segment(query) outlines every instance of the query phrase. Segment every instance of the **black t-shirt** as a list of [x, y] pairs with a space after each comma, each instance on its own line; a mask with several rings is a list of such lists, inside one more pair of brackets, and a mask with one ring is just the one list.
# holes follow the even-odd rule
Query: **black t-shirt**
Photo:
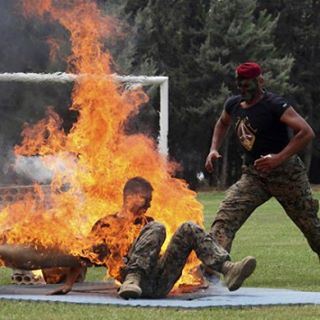
[[240, 95], [230, 97], [225, 104], [225, 110], [231, 117], [235, 125], [235, 131], [241, 145], [248, 159], [252, 161], [257, 159], [264, 155], [280, 152], [289, 142], [289, 134], [288, 127], [280, 121], [280, 118], [286, 109], [290, 106], [285, 99], [270, 92], [265, 92], [263, 98], [254, 105], [248, 108], [242, 108], [240, 104], [242, 100]]

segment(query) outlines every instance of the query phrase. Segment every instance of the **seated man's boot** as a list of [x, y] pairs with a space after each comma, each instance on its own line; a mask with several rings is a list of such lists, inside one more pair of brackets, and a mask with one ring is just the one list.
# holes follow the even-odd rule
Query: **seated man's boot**
[[254, 257], [248, 256], [249, 257], [245, 257], [242, 261], [236, 262], [227, 261], [223, 264], [222, 269], [222, 273], [224, 276], [225, 282], [227, 286], [230, 291], [234, 291], [240, 288], [245, 279], [249, 277], [253, 272], [255, 270], [256, 264], [256, 260]]
[[119, 296], [125, 299], [134, 298], [138, 298], [141, 296], [142, 292], [140, 285], [141, 275], [138, 273], [129, 273], [127, 275], [118, 292]]

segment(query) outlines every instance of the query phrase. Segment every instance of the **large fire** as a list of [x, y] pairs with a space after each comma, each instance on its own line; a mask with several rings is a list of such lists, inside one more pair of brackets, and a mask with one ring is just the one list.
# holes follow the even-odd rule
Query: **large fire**
[[[127, 91], [111, 78], [110, 55], [103, 47], [102, 40], [112, 34], [114, 28], [109, 18], [102, 15], [94, 1], [79, 0], [75, 1], [33, 0], [23, 0], [22, 5], [26, 16], [34, 15], [59, 22], [70, 34], [72, 53], [68, 60], [68, 72], [87, 75], [76, 82], [73, 89], [71, 110], [78, 110], [79, 116], [69, 133], [65, 133], [61, 127], [62, 121], [53, 109], [49, 109], [47, 118], [32, 126], [25, 127], [22, 133], [24, 142], [14, 150], [17, 156], [40, 157], [44, 165], [53, 172], [51, 187], [50, 204], [45, 201], [36, 201], [31, 197], [26, 196], [23, 200], [8, 206], [0, 212], [0, 231], [4, 232], [7, 243], [28, 244], [49, 248], [58, 248], [65, 253], [81, 254], [83, 247], [89, 245], [86, 237], [94, 223], [100, 218], [118, 211], [122, 201], [122, 189], [128, 179], [135, 176], [141, 176], [149, 180], [154, 188], [152, 205], [147, 214], [166, 225], [167, 231], [166, 246], [173, 233], [182, 222], [190, 220], [202, 225], [202, 206], [196, 199], [195, 193], [189, 189], [184, 181], [172, 177], [176, 164], [168, 162], [166, 158], [158, 153], [155, 142], [142, 134], [128, 135], [124, 133], [124, 122], [139, 110], [139, 106], [149, 99], [141, 89]], [[193, 254], [184, 272], [183, 282], [195, 284], [199, 280], [192, 276], [188, 277], [189, 271], [198, 262]], [[121, 232], [130, 232], [131, 228], [122, 225], [121, 230], [115, 230], [116, 241]], [[35, 185], [35, 191], [44, 199], [40, 186]], [[109, 266], [118, 261], [106, 261]]]

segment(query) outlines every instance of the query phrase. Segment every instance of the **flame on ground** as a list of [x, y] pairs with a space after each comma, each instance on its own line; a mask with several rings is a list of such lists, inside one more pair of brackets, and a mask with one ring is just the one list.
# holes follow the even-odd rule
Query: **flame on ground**
[[[196, 194], [188, 188], [185, 181], [171, 177], [177, 167], [158, 153], [156, 144], [152, 139], [140, 134], [127, 136], [124, 132], [124, 124], [129, 117], [138, 112], [139, 106], [149, 99], [141, 89], [126, 92], [109, 76], [112, 72], [110, 66], [111, 56], [103, 47], [103, 39], [112, 35], [116, 27], [110, 18], [103, 16], [94, 2], [82, 0], [72, 1], [36, 0], [23, 0], [22, 5], [26, 16], [36, 16], [57, 21], [69, 32], [72, 46], [72, 55], [67, 59], [70, 72], [88, 75], [74, 84], [71, 109], [79, 112], [78, 120], [67, 135], [61, 128], [62, 121], [52, 108], [48, 110], [47, 118], [32, 126], [26, 126], [23, 131], [23, 143], [15, 148], [16, 155], [33, 156], [40, 156], [43, 162], [53, 173], [50, 201], [37, 201], [29, 196], [5, 208], [0, 215], [0, 230], [5, 231], [5, 240], [9, 243], [32, 244], [43, 247], [59, 247], [62, 251], [74, 254], [80, 254], [87, 235], [94, 223], [99, 219], [118, 210], [122, 201], [122, 189], [128, 179], [135, 176], [142, 176], [151, 182], [154, 189], [152, 205], [147, 214], [166, 224], [167, 236], [166, 246], [173, 233], [182, 222], [190, 220], [202, 225], [202, 206], [196, 199]], [[193, 254], [186, 268], [181, 282], [197, 284], [202, 281], [191, 275], [188, 271], [199, 263]], [[133, 228], [123, 227], [115, 232], [115, 236], [119, 238], [119, 233], [128, 232]], [[35, 184], [35, 189], [42, 198], [41, 188]], [[110, 265], [119, 262], [109, 261]]]

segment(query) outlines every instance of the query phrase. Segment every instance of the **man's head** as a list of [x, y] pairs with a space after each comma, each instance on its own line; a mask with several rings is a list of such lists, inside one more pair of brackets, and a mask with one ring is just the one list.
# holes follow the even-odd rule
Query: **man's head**
[[135, 177], [128, 180], [125, 185], [123, 191], [123, 198], [124, 204], [130, 212], [131, 212], [135, 215], [143, 215], [147, 211], [151, 204], [153, 187], [148, 181], [141, 177]]
[[254, 100], [262, 91], [262, 89], [264, 82], [262, 75], [262, 71], [260, 65], [254, 62], [247, 62], [239, 65], [236, 69], [236, 76], [237, 86], [240, 91], [243, 98], [246, 102], [250, 102]]

